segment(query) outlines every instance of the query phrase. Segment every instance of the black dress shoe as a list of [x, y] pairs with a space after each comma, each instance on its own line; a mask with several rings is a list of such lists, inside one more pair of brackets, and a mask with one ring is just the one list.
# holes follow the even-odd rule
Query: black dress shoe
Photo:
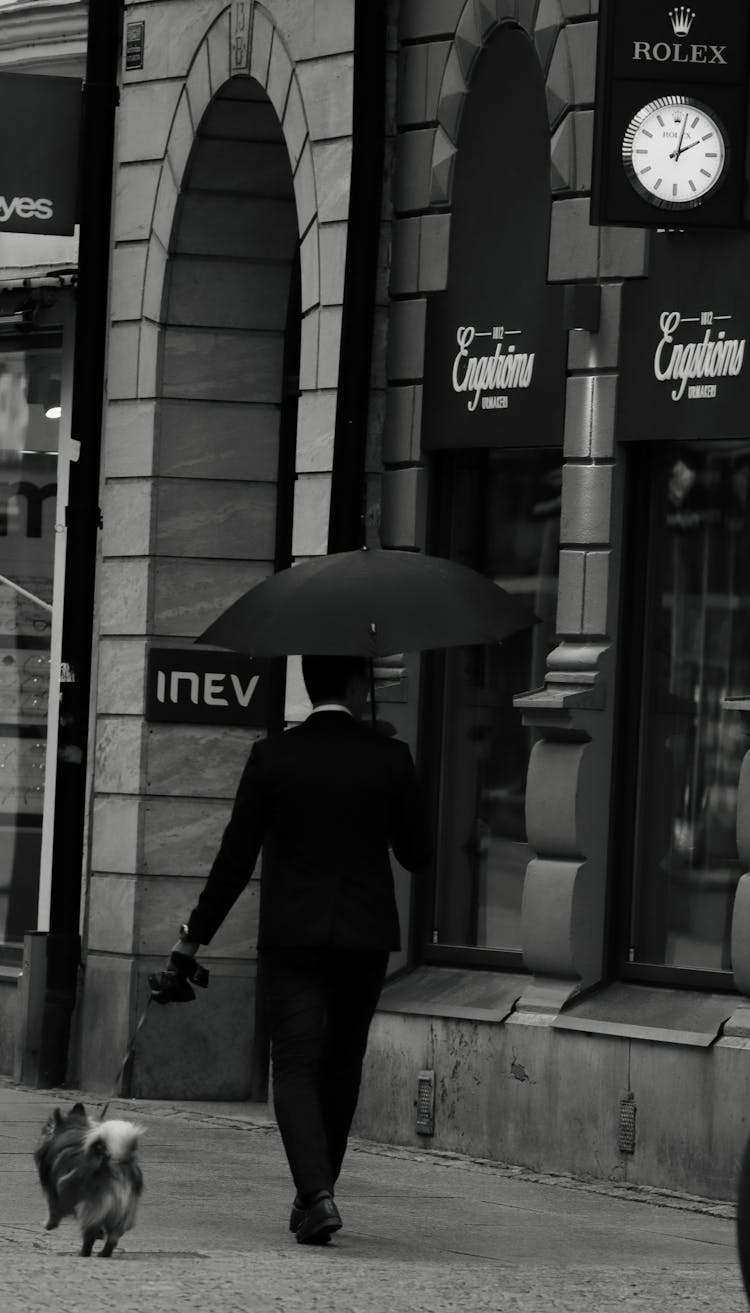
[[321, 1190], [310, 1202], [296, 1231], [296, 1242], [303, 1244], [327, 1244], [333, 1233], [341, 1228], [342, 1221], [335, 1203], [329, 1192]]
[[297, 1233], [305, 1215], [305, 1210], [298, 1195], [296, 1195], [291, 1209], [289, 1224], [289, 1230], [293, 1233]]

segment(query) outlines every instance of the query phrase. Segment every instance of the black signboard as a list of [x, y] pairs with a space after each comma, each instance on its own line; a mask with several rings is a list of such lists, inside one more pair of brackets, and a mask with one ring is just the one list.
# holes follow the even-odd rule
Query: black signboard
[[425, 449], [494, 446], [556, 445], [562, 441], [567, 337], [563, 322], [563, 288], [547, 284], [550, 215], [549, 128], [542, 72], [534, 48], [520, 29], [502, 26], [480, 60], [463, 113], [453, 190], [447, 291], [431, 295], [428, 302], [424, 376], [422, 442]]
[[77, 220], [78, 198], [78, 162], [81, 103], [81, 81], [71, 78], [2, 73], [0, 77], [0, 123], [7, 126], [0, 134], [0, 232], [72, 234]]
[[230, 725], [264, 728], [268, 725], [269, 703], [269, 662], [254, 660], [237, 653], [189, 648], [153, 648], [148, 651], [147, 674], [146, 718], [148, 722]]
[[649, 278], [625, 282], [622, 293], [621, 371], [618, 389], [617, 433], [620, 440], [746, 438], [750, 431], [750, 282], [744, 275], [750, 261], [750, 234], [659, 234], [652, 237]]
[[551, 313], [545, 318], [544, 309], [523, 304], [511, 295], [498, 296], [492, 305], [485, 296], [458, 305], [454, 295], [434, 298], [429, 308], [423, 410], [423, 445], [425, 449], [538, 445], [555, 445], [561, 440], [565, 361], [557, 295], [549, 298]]
[[744, 224], [745, 180], [750, 40], [750, 6], [743, 0], [717, 0], [689, 5], [661, 0], [601, 0], [591, 216], [593, 222], [658, 227], [738, 227]]
[[745, 83], [748, 43], [749, 10], [745, 0], [693, 0], [692, 4], [676, 3], [665, 0], [620, 0], [613, 8], [613, 73], [615, 77], [650, 80], [656, 78], [662, 82], [698, 81], [714, 85]]

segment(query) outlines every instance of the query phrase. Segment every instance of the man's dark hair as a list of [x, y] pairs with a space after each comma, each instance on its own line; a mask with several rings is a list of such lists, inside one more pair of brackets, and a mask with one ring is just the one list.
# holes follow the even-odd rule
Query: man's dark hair
[[366, 674], [368, 666], [367, 659], [362, 657], [349, 655], [302, 655], [302, 673], [304, 682], [310, 701], [314, 703], [329, 700], [341, 700], [345, 694], [350, 680], [354, 674]]

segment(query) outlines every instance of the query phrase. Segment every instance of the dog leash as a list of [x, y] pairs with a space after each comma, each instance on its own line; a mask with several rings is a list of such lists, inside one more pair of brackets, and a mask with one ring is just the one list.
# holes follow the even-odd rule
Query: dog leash
[[145, 1022], [149, 1008], [153, 1000], [153, 995], [150, 994], [143, 1010], [134, 1028], [126, 1051], [114, 1081], [112, 1092], [109, 1096], [100, 1114], [100, 1120], [104, 1120], [111, 1101], [119, 1095], [120, 1083], [127, 1064], [134, 1052], [138, 1035]]
[[156, 1002], [163, 1005], [172, 1002], [190, 1002], [196, 997], [191, 983], [204, 989], [208, 986], [209, 972], [192, 956], [172, 951], [166, 971], [147, 976], [150, 992], [145, 1006], [132, 1032], [128, 1046], [118, 1070], [112, 1090], [100, 1114], [100, 1121], [104, 1118], [112, 1099], [119, 1095], [120, 1083], [127, 1064], [134, 1052], [138, 1035], [145, 1022], [151, 1002]]

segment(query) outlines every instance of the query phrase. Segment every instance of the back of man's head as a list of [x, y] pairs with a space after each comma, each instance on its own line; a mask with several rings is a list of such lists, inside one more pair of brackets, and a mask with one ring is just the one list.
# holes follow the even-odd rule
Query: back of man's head
[[302, 660], [302, 674], [308, 696], [313, 704], [329, 701], [342, 701], [348, 691], [352, 678], [358, 675], [364, 678], [367, 674], [367, 659], [358, 656], [316, 655], [303, 655]]

